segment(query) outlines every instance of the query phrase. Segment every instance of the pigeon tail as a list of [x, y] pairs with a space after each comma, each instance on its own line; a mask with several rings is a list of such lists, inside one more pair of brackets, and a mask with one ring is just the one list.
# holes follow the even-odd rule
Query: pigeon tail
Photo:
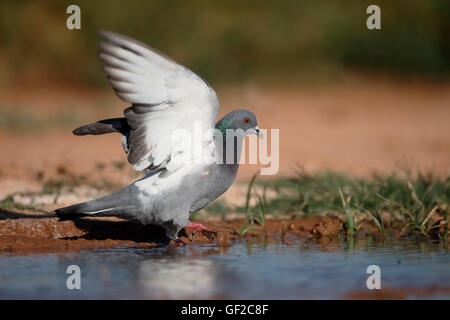
[[120, 217], [131, 218], [141, 211], [138, 207], [138, 202], [136, 198], [137, 194], [137, 189], [134, 185], [130, 185], [122, 189], [109, 195], [96, 199], [90, 201], [61, 208], [55, 210], [54, 214], [62, 220], [70, 220], [79, 218], [85, 216], [116, 216]]
[[126, 118], [114, 118], [102, 120], [85, 125], [77, 128], [72, 131], [73, 134], [78, 136], [85, 135], [97, 135], [116, 132], [125, 135], [129, 134], [131, 128], [127, 122]]
[[91, 203], [101, 200], [99, 199], [66, 207], [60, 208], [55, 210], [54, 213], [61, 221], [66, 220], [71, 220], [79, 218], [85, 216], [94, 216], [109, 215], [113, 214], [112, 210], [113, 211], [118, 208], [107, 208], [99, 209], [100, 206]]

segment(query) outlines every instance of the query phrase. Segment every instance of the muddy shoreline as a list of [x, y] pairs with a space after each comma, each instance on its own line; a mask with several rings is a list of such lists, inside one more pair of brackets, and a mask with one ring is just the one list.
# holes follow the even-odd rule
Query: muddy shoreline
[[[114, 217], [95, 217], [83, 218], [72, 221], [61, 221], [51, 213], [41, 213], [33, 211], [22, 211], [0, 209], [0, 254], [20, 254], [68, 252], [101, 248], [130, 247], [158, 247], [170, 245], [175, 246], [179, 244], [167, 238], [163, 229], [157, 226], [138, 224]], [[363, 221], [355, 235], [347, 235], [345, 219], [332, 216], [321, 216], [301, 217], [293, 215], [285, 215], [267, 216], [264, 225], [254, 224], [250, 226], [245, 219], [245, 215], [237, 213], [231, 213], [221, 216], [209, 215], [204, 218], [191, 221], [208, 227], [209, 231], [190, 228], [186, 228], [180, 231], [179, 237], [187, 246], [208, 244], [218, 247], [228, 247], [235, 242], [248, 241], [254, 243], [260, 243], [290, 245], [299, 240], [307, 240], [314, 244], [319, 244], [325, 246], [337, 246], [343, 241], [376, 241], [410, 239], [429, 241], [437, 240], [444, 246], [449, 247], [449, 243], [442, 240], [440, 236], [444, 230], [440, 218], [436, 220], [435, 234], [424, 236], [418, 233], [404, 233], [404, 223], [386, 221], [385, 234], [382, 234], [375, 224], [369, 221]]]
[[[170, 251], [179, 245], [166, 238], [163, 230], [155, 226], [145, 226], [114, 218], [85, 218], [73, 221], [60, 221], [51, 214], [9, 211], [0, 208], [0, 256], [22, 256], [32, 254], [44, 254], [53, 253], [57, 254], [72, 253], [86, 250], [124, 248], [129, 249], [167, 247]], [[227, 252], [233, 243], [268, 244], [288, 246], [304, 241], [324, 252], [335, 252], [345, 239], [344, 223], [337, 218], [324, 216], [310, 217], [288, 217], [267, 219], [264, 226], [257, 225], [245, 234], [241, 234], [243, 219], [236, 215], [231, 219], [223, 219], [213, 215], [209, 219], [194, 221], [208, 227], [210, 231], [187, 228], [180, 232], [180, 237], [191, 254], [202, 248], [196, 246], [208, 244], [211, 248], [205, 255]], [[450, 291], [449, 286], [432, 285], [423, 287], [404, 287], [388, 286], [380, 290], [352, 290], [340, 296], [343, 299], [392, 299], [425, 298], [442, 295], [446, 296]], [[382, 237], [374, 227], [358, 234], [353, 240], [367, 242], [368, 237], [381, 243]], [[400, 232], [392, 227], [389, 231], [394, 239]], [[204, 255], [206, 253], [198, 252], [196, 254]]]
[[[85, 218], [72, 221], [60, 221], [51, 214], [28, 213], [0, 210], [0, 254], [8, 253], [15, 254], [44, 253], [76, 251], [100, 248], [129, 247], [155, 247], [176, 244], [165, 237], [163, 230], [156, 226], [145, 226], [133, 223], [116, 218]], [[297, 239], [313, 238], [319, 241], [335, 242], [338, 234], [341, 229], [341, 223], [338, 219], [330, 217], [307, 217], [292, 219], [268, 219], [264, 226], [255, 225], [252, 229], [244, 234], [239, 234], [243, 221], [240, 217], [230, 221], [217, 219], [212, 219], [205, 221], [195, 221], [208, 227], [210, 231], [187, 228], [180, 232], [180, 238], [186, 245], [211, 244], [220, 247], [227, 247], [236, 241], [252, 241], [274, 243], [283, 243], [288, 245]]]

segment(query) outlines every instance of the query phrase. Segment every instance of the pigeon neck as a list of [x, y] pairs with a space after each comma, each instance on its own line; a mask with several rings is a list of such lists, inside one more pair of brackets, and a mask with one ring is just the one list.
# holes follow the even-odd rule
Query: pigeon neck
[[241, 157], [242, 149], [243, 142], [244, 138], [243, 136], [234, 136], [227, 139], [224, 136], [221, 142], [220, 139], [216, 139], [216, 149], [218, 157], [219, 163], [224, 166], [228, 167], [231, 171], [237, 171], [239, 165], [239, 161]]
[[225, 117], [224, 117], [216, 123], [215, 128], [217, 130], [219, 130], [223, 137], [226, 137], [226, 130], [229, 129], [233, 129], [232, 122], [232, 120]]

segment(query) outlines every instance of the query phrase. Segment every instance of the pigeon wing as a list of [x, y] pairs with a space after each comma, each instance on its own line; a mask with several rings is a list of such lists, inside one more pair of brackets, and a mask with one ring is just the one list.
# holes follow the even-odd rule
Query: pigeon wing
[[125, 36], [107, 31], [100, 31], [99, 51], [99, 58], [103, 64], [102, 68], [107, 75], [108, 80], [117, 94], [123, 100], [133, 104], [123, 112], [131, 129], [127, 157], [129, 163], [133, 165], [136, 170], [154, 171], [163, 168], [170, 170], [177, 166], [171, 166], [171, 162], [180, 151], [171, 137], [173, 131], [178, 128], [192, 130], [195, 121], [199, 122], [204, 130], [214, 128], [219, 108], [219, 102], [215, 91], [202, 79], [190, 70], [183, 66], [178, 64], [170, 58], [145, 44]]

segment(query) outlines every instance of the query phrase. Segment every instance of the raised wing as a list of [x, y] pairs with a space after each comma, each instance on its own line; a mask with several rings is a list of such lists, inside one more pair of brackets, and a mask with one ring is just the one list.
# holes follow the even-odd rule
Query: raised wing
[[131, 129], [129, 140], [128, 161], [138, 170], [152, 171], [164, 168], [172, 171], [175, 167], [171, 162], [180, 151], [171, 137], [175, 129], [182, 129], [193, 130], [195, 120], [204, 130], [214, 128], [219, 108], [219, 103], [216, 93], [204, 80], [188, 69], [147, 45], [125, 36], [106, 31], [100, 31], [99, 57], [103, 64], [102, 68], [107, 75], [109, 81], [118, 96], [125, 101], [132, 103], [124, 112]]

